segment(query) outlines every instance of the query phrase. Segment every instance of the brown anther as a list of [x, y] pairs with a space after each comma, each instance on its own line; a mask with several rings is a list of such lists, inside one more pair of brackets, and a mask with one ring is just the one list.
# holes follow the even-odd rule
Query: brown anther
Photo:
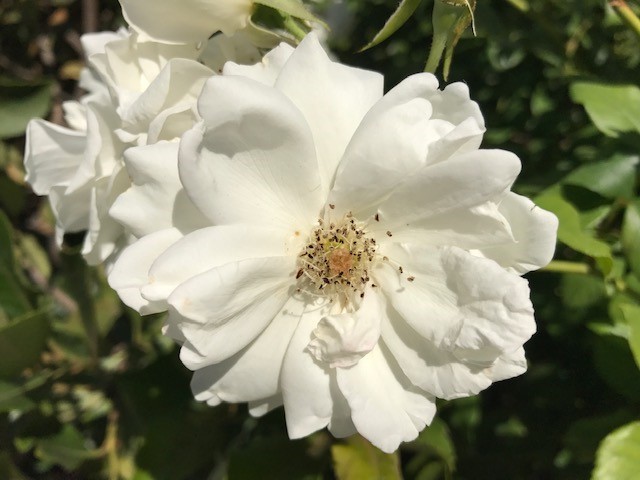
[[296, 275], [296, 279], [298, 279], [303, 275], [304, 271], [303, 269], [299, 269]]
[[335, 209], [335, 205], [333, 204], [329, 204], [330, 209], [333, 209], [331, 210]]
[[412, 282], [416, 279], [415, 278], [414, 276], [410, 276], [406, 279], [410, 282]]
[[386, 234], [387, 236], [392, 237], [392, 233], [389, 231], [387, 231]]
[[374, 217], [375, 221], [377, 222], [381, 221], [379, 219], [379, 213], [376, 213]]

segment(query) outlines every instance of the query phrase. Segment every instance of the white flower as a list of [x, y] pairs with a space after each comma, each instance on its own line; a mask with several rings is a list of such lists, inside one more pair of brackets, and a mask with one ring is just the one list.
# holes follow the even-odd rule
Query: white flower
[[[64, 233], [87, 231], [82, 252], [89, 264], [97, 264], [115, 256], [136, 234], [137, 230], [126, 230], [110, 216], [109, 211], [119, 195], [128, 189], [132, 173], [127, 171], [123, 158], [130, 148], [177, 141], [184, 131], [192, 127], [199, 119], [196, 109], [196, 100], [205, 82], [215, 72], [196, 60], [202, 51], [194, 45], [173, 45], [141, 40], [136, 33], [121, 32], [84, 35], [83, 42], [90, 66], [82, 72], [81, 85], [90, 92], [79, 102], [65, 102], [65, 118], [71, 128], [61, 127], [42, 120], [34, 120], [28, 125], [25, 161], [27, 180], [39, 195], [48, 195], [57, 223], [57, 239], [60, 244]], [[174, 148], [173, 165], [177, 164], [177, 152]], [[214, 44], [207, 49], [216, 52]]]
[[249, 402], [250, 412], [258, 416], [283, 403], [290, 437], [299, 438], [326, 426], [338, 438], [358, 432], [384, 451], [394, 451], [402, 441], [411, 441], [435, 415], [435, 397], [448, 399], [474, 395], [495, 381], [519, 375], [527, 369], [522, 346], [536, 330], [527, 282], [518, 275], [546, 264], [552, 257], [557, 219], [509, 190], [520, 170], [520, 160], [508, 151], [479, 149], [484, 129], [482, 116], [464, 84], [455, 83], [440, 91], [434, 75], [420, 74], [407, 79], [383, 97], [381, 75], [331, 62], [312, 34], [292, 53], [278, 48], [261, 68], [228, 67], [244, 74], [209, 78], [197, 103], [202, 122], [182, 136], [174, 188], [166, 213], [160, 212], [157, 179], [148, 173], [119, 202], [131, 212], [137, 207], [162, 223], [125, 250], [109, 278], [122, 297], [143, 312], [170, 310], [166, 332], [182, 344], [181, 359], [195, 373], [191, 384], [197, 399], [215, 405], [221, 402]]
[[247, 25], [253, 9], [253, 0], [120, 0], [124, 16], [128, 23], [137, 31], [144, 34], [153, 40], [172, 43], [186, 43], [204, 41], [217, 31], [222, 31], [225, 35], [230, 36]]

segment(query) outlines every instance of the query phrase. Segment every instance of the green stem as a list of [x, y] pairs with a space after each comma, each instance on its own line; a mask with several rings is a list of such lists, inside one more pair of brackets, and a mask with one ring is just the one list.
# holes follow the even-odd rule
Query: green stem
[[300, 42], [307, 34], [307, 33], [292, 16], [288, 15], [283, 15], [285, 29], [290, 33]]
[[611, 0], [610, 5], [616, 12], [621, 19], [635, 32], [638, 37], [640, 37], [640, 19], [634, 12], [627, 4], [624, 0]]
[[592, 271], [591, 267], [586, 263], [566, 261], [554, 260], [545, 267], [544, 267], [539, 271], [566, 273], [587, 274]]

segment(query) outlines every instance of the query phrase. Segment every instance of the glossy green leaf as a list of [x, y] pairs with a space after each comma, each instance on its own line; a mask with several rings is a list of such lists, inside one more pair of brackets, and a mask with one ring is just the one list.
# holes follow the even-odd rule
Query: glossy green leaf
[[315, 22], [324, 23], [310, 12], [300, 0], [255, 0], [255, 3], [269, 7], [280, 11], [284, 13], [300, 19]]
[[601, 332], [594, 343], [594, 350], [593, 357], [596, 369], [601, 378], [615, 391], [634, 401], [640, 400], [640, 372], [629, 347], [628, 336], [628, 328], [623, 325], [617, 327], [613, 326], [610, 332]]
[[446, 424], [441, 420], [437, 418], [422, 431], [414, 443], [419, 446], [426, 447], [434, 451], [443, 461], [446, 466], [448, 471], [452, 473], [455, 469], [456, 460], [455, 447], [451, 438], [449, 430]]
[[618, 429], [608, 435], [601, 443], [597, 453], [595, 467], [591, 479], [594, 480], [632, 480], [637, 479], [640, 471], [640, 422], [633, 422]]
[[331, 449], [334, 465], [334, 470], [338, 480], [359, 480], [363, 479], [380, 480], [393, 480], [402, 478], [399, 465], [399, 459], [397, 454], [386, 454], [375, 447], [359, 435], [355, 435], [348, 439], [346, 444], [334, 444]]
[[422, 1], [423, 0], [402, 0], [396, 9], [386, 22], [382, 28], [366, 46], [361, 49], [361, 52], [379, 44], [388, 38], [400, 28], [413, 14]]
[[636, 276], [640, 276], [640, 200], [637, 199], [627, 206], [623, 220], [621, 238], [623, 249], [629, 263], [630, 268], [634, 272]]
[[635, 174], [639, 159], [637, 156], [619, 156], [607, 161], [600, 161], [580, 167], [569, 174], [563, 181], [564, 184], [580, 186], [594, 192], [607, 198], [614, 199], [620, 197], [629, 198], [633, 196], [635, 181]]
[[0, 77], [0, 138], [7, 138], [22, 135], [29, 120], [36, 117], [44, 117], [47, 113], [49, 109], [51, 100], [51, 84], [48, 82], [41, 82], [34, 85], [20, 82], [10, 79]]
[[640, 369], [640, 305], [624, 304], [619, 308], [621, 308], [624, 318], [629, 328], [629, 336], [628, 338], [630, 347], [635, 359], [637, 365]]
[[102, 453], [97, 450], [87, 449], [84, 437], [73, 425], [67, 424], [62, 427], [60, 432], [55, 435], [37, 441], [35, 451], [36, 457], [43, 461], [61, 466], [68, 471], [72, 471], [81, 465], [84, 461], [101, 457]]
[[50, 328], [47, 313], [42, 311], [37, 311], [22, 315], [0, 329], [0, 352], [2, 352], [2, 360], [0, 364], [0, 377], [6, 378], [18, 375], [22, 370], [35, 364], [44, 348], [48, 337]]
[[601, 269], [606, 274], [611, 270], [612, 264], [612, 255], [610, 246], [606, 243], [596, 238], [592, 232], [586, 231], [582, 228], [580, 221], [580, 215], [573, 205], [564, 199], [558, 186], [554, 186], [544, 192], [535, 199], [536, 204], [542, 208], [553, 212], [559, 218], [558, 239], [576, 251], [583, 253], [597, 260]]
[[640, 88], [634, 85], [609, 85], [601, 83], [585, 82], [574, 82], [569, 89], [573, 101], [584, 106], [589, 116], [598, 129], [608, 136], [617, 137], [620, 133], [633, 131], [640, 132]]

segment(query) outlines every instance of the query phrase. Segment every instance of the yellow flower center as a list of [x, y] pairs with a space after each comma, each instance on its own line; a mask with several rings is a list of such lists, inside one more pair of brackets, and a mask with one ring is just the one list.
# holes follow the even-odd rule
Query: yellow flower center
[[367, 236], [364, 225], [358, 221], [349, 213], [339, 222], [326, 222], [322, 219], [318, 219], [318, 225], [312, 232], [306, 245], [298, 257], [298, 289], [311, 294], [327, 297], [331, 300], [347, 304], [355, 293], [362, 296], [366, 285], [370, 281], [369, 272], [370, 265], [374, 258], [376, 250], [376, 243], [374, 239]]

